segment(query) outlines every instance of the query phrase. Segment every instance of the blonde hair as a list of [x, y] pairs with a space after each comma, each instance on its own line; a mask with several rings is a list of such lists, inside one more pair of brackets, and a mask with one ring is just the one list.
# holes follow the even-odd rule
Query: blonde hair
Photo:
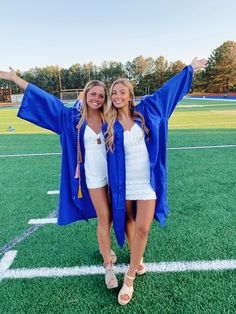
[[104, 110], [105, 112], [107, 106], [108, 94], [106, 86], [102, 81], [96, 80], [92, 80], [94, 81], [89, 81], [86, 85], [83, 92], [83, 95], [80, 108], [80, 118], [78, 123], [76, 127], [78, 129], [77, 138], [77, 163], [75, 171], [75, 178], [78, 178], [79, 182], [78, 183], [78, 192], [77, 194], [78, 198], [82, 198], [81, 182], [80, 169], [80, 164], [82, 161], [82, 157], [80, 143], [80, 129], [85, 120], [87, 120], [87, 111], [88, 113], [87, 106], [87, 95], [90, 89], [94, 87], [99, 86], [104, 88], [105, 96], [104, 102], [103, 106], [99, 108], [99, 110], [101, 114], [102, 119], [104, 122]]
[[86, 101], [88, 92], [94, 87], [99, 86], [104, 88], [105, 96], [104, 103], [102, 107], [100, 108], [99, 109], [100, 112], [103, 120], [104, 120], [104, 111], [107, 109], [108, 93], [106, 86], [102, 81], [96, 80], [92, 80], [87, 83], [83, 91], [81, 104], [80, 109], [80, 119], [76, 127], [78, 128], [76, 129], [80, 129], [81, 126], [87, 118], [87, 103]]
[[107, 133], [106, 144], [108, 148], [108, 150], [113, 151], [114, 147], [114, 124], [118, 116], [118, 110], [113, 104], [111, 99], [112, 97], [112, 92], [115, 85], [120, 83], [121, 84], [128, 88], [131, 100], [130, 99], [129, 106], [129, 111], [131, 118], [141, 122], [141, 125], [143, 130], [147, 135], [149, 132], [148, 128], [145, 125], [145, 121], [143, 115], [140, 113], [135, 111], [134, 92], [134, 91], [133, 87], [131, 83], [128, 79], [120, 78], [113, 82], [110, 89], [110, 97], [108, 101], [108, 106], [106, 107], [105, 114], [105, 121], [106, 119], [108, 125], [107, 129]]

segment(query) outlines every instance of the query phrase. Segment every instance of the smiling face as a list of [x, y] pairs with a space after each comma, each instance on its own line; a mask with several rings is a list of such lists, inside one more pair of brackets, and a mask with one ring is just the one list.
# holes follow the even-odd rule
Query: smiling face
[[88, 90], [86, 97], [86, 101], [88, 108], [89, 109], [93, 110], [97, 110], [103, 106], [105, 101], [105, 91], [103, 87], [101, 86], [95, 86]]
[[111, 99], [113, 104], [117, 109], [130, 106], [129, 105], [129, 103], [131, 99], [130, 91], [129, 91], [128, 87], [127, 87], [121, 83], [118, 83], [114, 85], [111, 92]]

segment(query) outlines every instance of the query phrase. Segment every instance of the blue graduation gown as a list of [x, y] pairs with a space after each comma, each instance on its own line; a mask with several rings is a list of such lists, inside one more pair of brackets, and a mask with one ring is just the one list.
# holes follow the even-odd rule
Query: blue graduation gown
[[[157, 197], [154, 218], [159, 221], [161, 226], [165, 225], [166, 218], [168, 211], [168, 207], [166, 195], [167, 191], [167, 162], [166, 158], [167, 146], [168, 121], [176, 105], [190, 90], [192, 79], [193, 69], [191, 65], [186, 67], [179, 73], [172, 78], [167, 82], [158, 90], [152, 95], [145, 98], [135, 107], [135, 111], [140, 112], [144, 117], [146, 126], [149, 130], [149, 139], [145, 138], [150, 161], [150, 183], [156, 193]], [[114, 125], [114, 148], [113, 152], [109, 152], [107, 157], [109, 182], [112, 198], [112, 203], [113, 221], [114, 229], [119, 245], [123, 246], [125, 239], [125, 214], [126, 210], [125, 201], [126, 200], [125, 193], [125, 160], [123, 128], [117, 119]]]
[[81, 126], [80, 133], [80, 143], [82, 158], [80, 166], [82, 198], [77, 198], [78, 186], [78, 179], [74, 179], [77, 162], [77, 125], [80, 117], [77, 108], [66, 108], [60, 100], [44, 91], [38, 87], [29, 83], [27, 87], [19, 110], [17, 116], [56, 133], [60, 136], [62, 151], [60, 189], [58, 215], [58, 224], [61, 225], [68, 224], [78, 220], [87, 220], [90, 218], [96, 217], [96, 213], [90, 198], [88, 190], [86, 185], [84, 163], [85, 155], [84, 141], [83, 141], [86, 122]]

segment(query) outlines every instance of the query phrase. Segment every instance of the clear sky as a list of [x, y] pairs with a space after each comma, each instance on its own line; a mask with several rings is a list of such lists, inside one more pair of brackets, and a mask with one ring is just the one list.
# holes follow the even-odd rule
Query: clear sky
[[91, 62], [99, 66], [104, 60], [125, 62], [130, 61], [135, 57], [141, 55], [156, 58], [162, 54], [169, 61], [180, 60], [188, 64], [195, 56], [208, 58], [214, 49], [227, 40], [236, 40], [236, 0], [118, 0], [23, 0], [2, 0], [0, 7], [0, 28], [1, 32], [0, 51], [0, 70], [7, 70], [9, 65], [16, 69], [25, 70], [38, 66], [57, 65], [67, 68], [76, 62], [81, 64]]

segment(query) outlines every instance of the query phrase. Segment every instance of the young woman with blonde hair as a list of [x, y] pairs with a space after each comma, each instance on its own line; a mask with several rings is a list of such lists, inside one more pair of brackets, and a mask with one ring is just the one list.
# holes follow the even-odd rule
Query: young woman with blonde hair
[[97, 230], [97, 237], [105, 268], [105, 282], [108, 289], [117, 287], [118, 283], [113, 268], [113, 264], [116, 260], [116, 255], [111, 249], [110, 231], [111, 221], [110, 203], [108, 197], [107, 182], [108, 184], [105, 141], [102, 131], [102, 127], [104, 120], [103, 115], [104, 109], [107, 105], [107, 92], [105, 84], [100, 81], [92, 81], [88, 82], [85, 88], [80, 108], [67, 108], [60, 100], [44, 91], [36, 86], [25, 81], [18, 76], [14, 70], [10, 68], [9, 72], [0, 71], [0, 79], [11, 80], [25, 90], [24, 97], [18, 113], [18, 117], [29, 121], [39, 126], [50, 130], [60, 135], [62, 151], [61, 176], [58, 215], [58, 224], [63, 225], [71, 223], [78, 220], [86, 220], [97, 216], [98, 221]]
[[[176, 105], [190, 90], [193, 71], [205, 67], [206, 61], [195, 58], [192, 63], [171, 79], [152, 95], [145, 98], [135, 107], [133, 87], [127, 79], [119, 79], [112, 84], [110, 91], [111, 101], [106, 112], [106, 118], [108, 122], [106, 133], [106, 143], [108, 147], [108, 169], [109, 185], [112, 197], [113, 223], [115, 232], [118, 242], [122, 247], [124, 243], [126, 234], [131, 252], [129, 267], [124, 279], [124, 284], [118, 295], [118, 302], [122, 305], [129, 303], [133, 294], [133, 283], [136, 274], [144, 274], [148, 269], [142, 261], [151, 224], [154, 218], [164, 226], [168, 209], [166, 197], [167, 181], [166, 152], [168, 125], [168, 121]], [[136, 205], [136, 210], [134, 215], [133, 205]]]

